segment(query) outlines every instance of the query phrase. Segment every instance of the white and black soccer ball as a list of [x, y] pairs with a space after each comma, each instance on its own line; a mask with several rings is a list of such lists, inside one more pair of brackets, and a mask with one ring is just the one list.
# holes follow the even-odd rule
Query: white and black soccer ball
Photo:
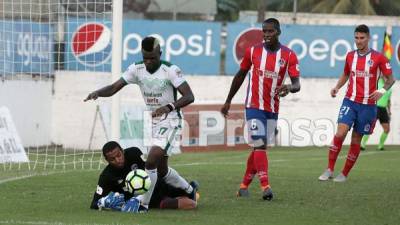
[[141, 169], [135, 169], [127, 174], [125, 181], [125, 185], [128, 191], [134, 195], [135, 196], [140, 195], [145, 193], [149, 190], [151, 183], [150, 177], [148, 176], [147, 172]]

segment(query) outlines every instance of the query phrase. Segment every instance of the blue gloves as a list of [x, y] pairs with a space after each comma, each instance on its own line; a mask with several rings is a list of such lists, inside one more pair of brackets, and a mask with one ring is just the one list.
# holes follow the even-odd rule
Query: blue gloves
[[142, 205], [140, 203], [139, 199], [135, 198], [137, 197], [133, 197], [127, 201], [123, 206], [121, 210], [123, 212], [142, 213], [146, 213], [148, 209]]
[[118, 211], [136, 213], [144, 213], [148, 211], [148, 210], [145, 206], [141, 205], [140, 200], [135, 197], [133, 197], [127, 201], [125, 203], [124, 194], [120, 194], [117, 192], [110, 192], [107, 196], [100, 198], [97, 203], [99, 210], [106, 209], [110, 209]]
[[126, 212], [130, 212], [137, 213], [139, 209], [140, 203], [140, 202], [137, 198], [133, 197], [132, 198], [128, 200], [122, 208], [121, 211]]
[[107, 209], [111, 209], [115, 210], [120, 211], [124, 204], [125, 203], [124, 194], [120, 194], [117, 192], [110, 192], [107, 196], [100, 198], [97, 203], [99, 210], [102, 210], [103, 208]]

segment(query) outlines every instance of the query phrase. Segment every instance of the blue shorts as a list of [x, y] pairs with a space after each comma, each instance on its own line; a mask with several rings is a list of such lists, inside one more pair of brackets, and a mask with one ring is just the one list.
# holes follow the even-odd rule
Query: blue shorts
[[273, 113], [262, 110], [250, 108], [246, 108], [245, 113], [247, 123], [248, 137], [248, 143], [255, 147], [259, 147], [265, 145], [269, 143], [274, 143], [275, 131], [277, 125], [278, 113]]
[[337, 123], [342, 123], [347, 124], [351, 129], [352, 127], [358, 133], [363, 135], [372, 133], [375, 126], [377, 114], [377, 109], [376, 105], [370, 105], [358, 103], [352, 101], [346, 98], [344, 98], [342, 105], [340, 109]]

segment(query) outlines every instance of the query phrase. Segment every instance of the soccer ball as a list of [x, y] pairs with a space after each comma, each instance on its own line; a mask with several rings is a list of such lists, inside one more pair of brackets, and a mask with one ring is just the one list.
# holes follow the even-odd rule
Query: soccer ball
[[128, 191], [134, 195], [140, 195], [146, 193], [150, 187], [151, 183], [150, 177], [148, 176], [147, 172], [141, 169], [136, 169], [128, 173], [125, 180], [125, 185]]

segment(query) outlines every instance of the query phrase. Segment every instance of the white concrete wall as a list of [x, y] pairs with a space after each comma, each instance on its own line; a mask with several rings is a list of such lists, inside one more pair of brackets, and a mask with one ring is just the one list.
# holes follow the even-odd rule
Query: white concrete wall
[[[53, 143], [62, 145], [71, 148], [88, 149], [89, 141], [97, 104], [110, 103], [111, 98], [103, 98], [96, 101], [82, 102], [88, 93], [110, 83], [111, 76], [105, 73], [83, 72], [73, 72], [63, 71], [57, 72], [54, 87], [54, 94], [52, 94], [52, 81], [29, 81], [13, 80], [0, 82], [0, 104], [8, 107], [11, 112], [24, 146], [34, 146], [47, 145]], [[280, 142], [285, 145], [304, 145], [317, 144], [311, 138], [320, 137], [321, 131], [313, 123], [322, 122], [335, 128], [337, 115], [345, 90], [341, 90], [340, 95], [336, 98], [331, 98], [328, 91], [336, 83], [336, 79], [301, 79], [302, 89], [300, 93], [288, 96], [281, 100], [280, 123], [283, 136]], [[187, 80], [192, 88], [196, 98], [195, 104], [218, 103], [223, 103], [229, 90], [233, 76], [186, 76]], [[393, 95], [392, 120], [392, 130], [386, 143], [390, 144], [400, 144], [400, 102], [396, 100], [400, 98], [400, 82], [397, 82], [394, 87]], [[143, 105], [143, 101], [138, 87], [134, 85], [128, 85], [120, 92], [122, 102], [138, 105]], [[99, 119], [96, 124], [92, 148], [100, 148], [107, 140]], [[246, 81], [233, 100], [233, 103], [242, 104], [245, 98]], [[370, 143], [377, 143], [381, 129], [377, 124], [376, 132], [370, 139]], [[326, 144], [330, 141], [333, 130], [326, 133]], [[311, 123], [309, 127], [306, 123]]]
[[[54, 143], [61, 144], [65, 147], [78, 148], [88, 148], [92, 128], [96, 109], [96, 105], [106, 103], [111, 104], [111, 98], [101, 98], [95, 101], [83, 102], [83, 99], [91, 92], [110, 83], [112, 78], [109, 74], [88, 72], [67, 72], [63, 71], [56, 74], [55, 94], [53, 98], [53, 108], [52, 139]], [[200, 104], [211, 103], [222, 103], [226, 96], [232, 77], [216, 76], [187, 76], [187, 79], [192, 88], [196, 98], [196, 103]], [[129, 85], [120, 91], [121, 95], [121, 102], [139, 105], [144, 105], [142, 97], [138, 87], [134, 85]], [[100, 148], [106, 142], [106, 137], [103, 131], [102, 124], [97, 120], [93, 146], [95, 148]], [[237, 99], [244, 99], [244, 87], [238, 94]]]
[[0, 83], [0, 106], [5, 106], [9, 109], [21, 139], [24, 146], [38, 146], [47, 145], [51, 143], [52, 104], [52, 81], [15, 80], [6, 80]]
[[[66, 147], [87, 148], [89, 144], [90, 132], [93, 122], [96, 105], [100, 103], [109, 102], [111, 99], [101, 99], [95, 102], [82, 102], [88, 93], [109, 83], [110, 75], [99, 73], [58, 72], [55, 87], [56, 92], [53, 98], [53, 106], [52, 139], [55, 143], [64, 145]], [[309, 145], [314, 143], [311, 139], [321, 135], [313, 123], [326, 121], [336, 128], [336, 120], [339, 108], [344, 94], [344, 87], [337, 98], [329, 97], [329, 90], [336, 84], [336, 79], [301, 79], [302, 89], [300, 93], [294, 95], [290, 95], [282, 100], [280, 116], [283, 130], [285, 135], [282, 139], [282, 144]], [[212, 103], [223, 103], [229, 90], [232, 78], [231, 76], [186, 76], [187, 80], [192, 88], [196, 98], [195, 104]], [[393, 95], [393, 115], [392, 130], [386, 143], [391, 144], [400, 144], [400, 125], [399, 120], [400, 104], [396, 101], [400, 96], [400, 83], [395, 83]], [[138, 88], [134, 85], [129, 85], [121, 91], [121, 101], [142, 105], [143, 101]], [[106, 140], [101, 124], [97, 122], [94, 143], [94, 148], [100, 148]], [[243, 103], [245, 96], [245, 90], [246, 84], [244, 84], [234, 99], [232, 103]], [[370, 143], [376, 143], [380, 135], [375, 134], [370, 138]], [[326, 133], [327, 139], [326, 143], [330, 142], [332, 132]], [[308, 120], [312, 123], [310, 127], [304, 127]], [[380, 133], [381, 129], [378, 125], [375, 133]]]

